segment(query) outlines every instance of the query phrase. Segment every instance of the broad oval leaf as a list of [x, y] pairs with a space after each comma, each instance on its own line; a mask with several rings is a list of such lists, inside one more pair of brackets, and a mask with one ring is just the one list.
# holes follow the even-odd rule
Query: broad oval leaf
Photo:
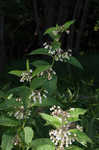
[[24, 130], [25, 138], [25, 142], [27, 145], [31, 143], [32, 141], [32, 139], [34, 135], [34, 133], [31, 127], [25, 127]]
[[40, 73], [49, 69], [50, 67], [51, 69], [51, 65], [43, 65], [35, 69], [32, 75], [34, 77]]
[[38, 78], [40, 77], [33, 79], [30, 84], [30, 89], [31, 87], [33, 91], [34, 90], [41, 87], [42, 86], [43, 86], [46, 81], [46, 79], [42, 78]]
[[65, 31], [66, 30], [73, 24], [74, 24], [75, 20], [73, 20], [71, 21], [66, 22], [63, 26]]
[[46, 61], [42, 60], [37, 60], [33, 62], [32, 63], [30, 63], [36, 67], [47, 65], [48, 65], [50, 64]]
[[87, 146], [87, 143], [93, 143], [91, 139], [83, 132], [77, 129], [72, 129], [68, 131], [72, 132], [70, 133], [76, 134], [76, 140], [81, 144], [85, 146]]
[[53, 76], [51, 80], [47, 80], [44, 84], [43, 87], [48, 91], [48, 95], [52, 95], [52, 94], [56, 93], [57, 87], [57, 77], [55, 76]]
[[5, 132], [2, 137], [2, 139], [1, 146], [2, 150], [12, 150], [13, 146], [13, 135], [10, 133]]
[[55, 146], [54, 145], [51, 141], [50, 139], [46, 138], [41, 138], [39, 139], [33, 140], [31, 147], [32, 147], [32, 150], [55, 150]]
[[26, 72], [23, 70], [13, 70], [7, 73], [9, 73], [9, 74], [18, 76], [19, 78], [23, 72]]
[[80, 108], [71, 108], [69, 111], [69, 113], [71, 117], [68, 118], [68, 121], [72, 122], [80, 120], [79, 119], [79, 115], [84, 115], [85, 114], [87, 110]]
[[6, 96], [4, 92], [0, 90], [0, 98], [5, 98]]
[[50, 50], [44, 48], [41, 48], [34, 50], [30, 53], [28, 54], [31, 55], [37, 55], [39, 54], [42, 55], [40, 54], [45, 55], [49, 55], [49, 56], [51, 55], [47, 52]]
[[83, 70], [83, 67], [80, 63], [75, 57], [71, 56], [69, 60], [66, 61], [74, 66], [79, 68]]
[[58, 128], [62, 126], [62, 120], [58, 117], [52, 116], [44, 113], [40, 113], [41, 117], [48, 122], [45, 124], [49, 125], [53, 125], [51, 126]]
[[8, 117], [4, 116], [0, 116], [0, 125], [4, 126], [13, 127], [20, 125], [19, 121], [18, 121], [14, 119], [12, 119]]
[[83, 149], [77, 146], [73, 145], [71, 147], [70, 145], [67, 149], [66, 147], [65, 150], [83, 150]]
[[9, 90], [8, 93], [9, 94], [13, 93], [14, 95], [20, 97], [24, 98], [25, 96], [25, 98], [29, 96], [31, 93], [31, 89], [26, 86], [20, 86]]
[[53, 32], [53, 31], [57, 31], [57, 27], [50, 27], [52, 28], [48, 28], [45, 32], [44, 34], [49, 34]]
[[19, 101], [18, 103], [15, 98], [11, 98], [11, 99], [6, 100], [0, 104], [0, 110], [3, 110], [14, 109], [14, 107], [18, 107], [22, 105]]
[[60, 106], [64, 106], [62, 104], [58, 102], [55, 98], [49, 97], [45, 98], [47, 99], [42, 99], [42, 103], [36, 102], [32, 105], [35, 106], [40, 106], [45, 107], [48, 106], [46, 107], [56, 105]]

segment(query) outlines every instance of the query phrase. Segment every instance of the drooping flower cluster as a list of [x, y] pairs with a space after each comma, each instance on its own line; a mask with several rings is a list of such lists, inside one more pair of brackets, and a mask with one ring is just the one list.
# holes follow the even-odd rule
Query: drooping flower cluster
[[29, 97], [29, 99], [32, 99], [34, 103], [39, 102], [41, 105], [42, 102], [43, 97], [45, 100], [47, 97], [48, 91], [46, 90], [41, 90], [43, 91], [37, 90], [33, 91], [32, 92], [32, 93]]
[[72, 54], [72, 50], [70, 49], [68, 49], [65, 53], [63, 49], [59, 48], [54, 48], [50, 45], [46, 44], [48, 43], [43, 43], [45, 44], [43, 45], [45, 49], [46, 49], [50, 50], [47, 52], [52, 55], [55, 59], [55, 61], [59, 61], [63, 62], [70, 59], [70, 57]]
[[13, 144], [16, 146], [20, 144], [20, 139], [18, 135], [16, 135], [13, 139]]
[[16, 101], [20, 103], [20, 106], [18, 106], [14, 107], [14, 110], [9, 112], [8, 113], [8, 114], [11, 118], [12, 116], [16, 118], [18, 120], [22, 120], [27, 118], [28, 119], [29, 118], [31, 114], [31, 110], [27, 109], [25, 109], [21, 98], [16, 98]]
[[50, 138], [55, 145], [56, 146], [60, 148], [60, 149], [61, 150], [61, 149], [64, 150], [64, 147], [68, 147], [70, 145], [75, 141], [75, 138], [76, 134], [75, 137], [72, 133], [71, 135], [71, 132], [69, 132], [67, 127], [65, 125], [64, 127], [54, 130], [53, 130], [49, 132]]
[[56, 72], [51, 68], [38, 74], [39, 77], [48, 78], [46, 79], [51, 80], [54, 74], [55, 76], [56, 74]]
[[53, 107], [49, 109], [52, 111], [51, 115], [54, 116], [59, 117], [62, 122], [62, 126], [58, 128], [55, 130], [51, 130], [49, 133], [50, 138], [55, 145], [59, 150], [64, 150], [64, 147], [69, 147], [69, 145], [70, 145], [76, 140], [76, 136], [78, 136], [74, 133], [72, 133], [71, 134], [70, 129], [75, 129], [82, 130], [82, 126], [81, 128], [80, 126], [75, 124], [75, 122], [68, 122], [68, 119], [70, 116], [69, 112], [64, 111], [59, 107], [61, 106], [53, 106]]
[[32, 78], [32, 70], [24, 72], [21, 74], [21, 77], [20, 82], [25, 82], [23, 81], [31, 82]]

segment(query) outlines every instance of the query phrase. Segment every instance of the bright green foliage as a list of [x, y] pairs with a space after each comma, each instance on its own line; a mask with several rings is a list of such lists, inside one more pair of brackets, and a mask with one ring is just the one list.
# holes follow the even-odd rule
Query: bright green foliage
[[33, 135], [34, 137], [34, 133], [32, 129], [33, 128], [27, 127], [25, 127], [24, 130], [25, 138], [25, 142], [27, 145], [31, 143], [32, 141]]
[[47, 123], [47, 125], [51, 125], [57, 128], [61, 127], [62, 123], [61, 119], [57, 117], [46, 114], [42, 113], [40, 114], [43, 119], [47, 121], [46, 125]]
[[84, 115], [86, 112], [86, 110], [81, 108], [77, 108], [73, 109], [70, 109], [69, 112], [71, 117], [67, 120], [70, 121], [72, 122], [80, 120], [79, 115]]
[[5, 116], [0, 116], [0, 125], [10, 127], [14, 127], [19, 125], [20, 124], [19, 121], [16, 120]]
[[5, 132], [2, 137], [2, 141], [1, 146], [2, 150], [12, 150], [13, 146], [13, 135], [11, 135], [11, 132]]
[[70, 131], [71, 133], [75, 133], [76, 135], [76, 140], [80, 143], [85, 146], [87, 146], [87, 143], [92, 143], [92, 140], [83, 132], [79, 130], [75, 129], [71, 129]]
[[35, 150], [33, 149], [38, 150], [55, 150], [55, 146], [53, 144], [50, 139], [44, 138], [39, 138], [41, 139], [33, 140], [32, 144], [31, 148], [32, 146], [32, 150]]

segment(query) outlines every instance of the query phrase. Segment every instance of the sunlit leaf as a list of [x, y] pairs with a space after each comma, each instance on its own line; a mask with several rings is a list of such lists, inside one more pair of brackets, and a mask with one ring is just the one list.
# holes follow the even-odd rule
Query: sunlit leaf
[[12, 134], [10, 133], [5, 132], [2, 137], [2, 139], [1, 146], [2, 150], [12, 150], [13, 146], [13, 138], [14, 138]]
[[66, 22], [63, 26], [65, 31], [66, 30], [73, 24], [74, 24], [75, 20], [73, 20], [71, 21]]
[[9, 117], [4, 116], [0, 116], [0, 125], [5, 126], [12, 127], [20, 125], [19, 124], [19, 122], [17, 120], [9, 118]]
[[83, 149], [77, 146], [73, 145], [71, 147], [70, 145], [67, 149], [66, 147], [65, 150], [83, 150]]
[[45, 120], [47, 121], [47, 125], [52, 125], [52, 126], [57, 128], [61, 127], [62, 123], [62, 120], [58, 117], [49, 115], [44, 113], [40, 113], [41, 117]]
[[54, 145], [51, 141], [50, 139], [46, 138], [42, 138], [34, 140], [33, 140], [32, 144], [31, 148], [32, 146], [32, 150], [55, 150], [55, 146]]
[[77, 129], [72, 129], [68, 131], [72, 132], [70, 133], [76, 134], [76, 140], [80, 143], [85, 146], [87, 146], [87, 143], [93, 143], [91, 139], [83, 132]]
[[20, 77], [23, 72], [26, 72], [23, 70], [13, 70], [8, 73], [14, 75], [15, 75], [19, 77]]
[[31, 127], [25, 127], [24, 130], [25, 138], [25, 142], [27, 145], [31, 143], [32, 141], [32, 139], [34, 135], [34, 133]]
[[71, 108], [69, 111], [69, 113], [71, 117], [68, 118], [68, 120], [72, 122], [80, 120], [79, 119], [79, 115], [84, 115], [85, 114], [87, 110], [80, 108]]

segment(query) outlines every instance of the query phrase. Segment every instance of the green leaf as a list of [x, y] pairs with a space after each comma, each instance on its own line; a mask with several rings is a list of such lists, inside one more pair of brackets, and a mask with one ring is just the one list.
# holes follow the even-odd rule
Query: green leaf
[[25, 86], [19, 86], [21, 87], [14, 88], [8, 91], [9, 94], [12, 93], [14, 94], [14, 96], [21, 98], [23, 103], [24, 103], [25, 106], [28, 106], [29, 101], [29, 97], [32, 91], [33, 90]]
[[4, 126], [13, 127], [20, 125], [19, 124], [19, 122], [17, 120], [9, 118], [9, 117], [4, 116], [0, 116], [0, 125]]
[[2, 150], [12, 150], [13, 146], [13, 135], [10, 133], [5, 132], [2, 137], [2, 141], [1, 146]]
[[42, 106], [40, 107], [50, 106], [57, 105], [62, 106], [61, 103], [58, 102], [55, 98], [51, 97], [47, 97], [46, 99], [42, 99], [42, 103], [36, 102], [35, 102], [33, 106]]
[[7, 73], [9, 73], [9, 74], [18, 76], [19, 78], [23, 72], [26, 72], [23, 70], [14, 70]]
[[59, 40], [61, 36], [61, 34], [59, 32], [60, 27], [58, 26], [54, 27], [52, 27], [48, 29], [45, 31], [44, 35], [49, 34], [50, 37], [55, 41], [59, 41]]
[[79, 115], [84, 115], [85, 114], [87, 110], [80, 108], [71, 108], [69, 111], [69, 113], [71, 117], [68, 118], [68, 121], [72, 122], [80, 120], [79, 117]]
[[0, 89], [0, 98], [5, 98], [6, 96], [6, 94], [2, 91]]
[[56, 76], [54, 77], [50, 80], [48, 80], [44, 83], [43, 87], [48, 91], [48, 95], [52, 95], [52, 94], [56, 93], [57, 87], [57, 77]]
[[66, 61], [74, 66], [79, 68], [83, 70], [83, 67], [80, 63], [75, 57], [71, 56], [69, 60]]
[[31, 64], [35, 66], [36, 67], [47, 65], [48, 65], [50, 64], [46, 61], [41, 60], [37, 60], [31, 63]]
[[40, 54], [45, 55], [49, 55], [49, 56], [51, 55], [47, 52], [50, 50], [44, 48], [41, 48], [34, 50], [30, 53], [28, 54], [31, 55], [37, 55], [39, 54], [42, 55]]
[[25, 138], [25, 142], [27, 145], [31, 143], [32, 141], [32, 139], [34, 135], [34, 133], [31, 127], [25, 127], [24, 130]]
[[40, 113], [41, 117], [45, 120], [47, 121], [47, 125], [52, 125], [52, 126], [57, 128], [61, 127], [62, 123], [61, 119], [58, 117], [49, 115], [44, 113]]
[[29, 96], [31, 92], [31, 89], [25, 86], [21, 86], [14, 88], [8, 91], [8, 95], [9, 94], [13, 93], [15, 96], [25, 98]]
[[50, 139], [46, 138], [39, 138], [41, 139], [37, 139], [32, 142], [32, 147], [31, 145], [32, 149], [33, 150], [55, 150], [55, 146], [54, 145], [51, 141]]
[[11, 99], [6, 100], [0, 104], [0, 110], [5, 110], [12, 109], [16, 109], [13, 107], [17, 107], [21, 106], [21, 103], [16, 101], [16, 99], [15, 98], [11, 98]]
[[43, 65], [35, 69], [33, 73], [33, 77], [34, 77], [40, 73], [49, 69], [50, 67], [51, 69], [51, 65]]
[[66, 147], [65, 150], [83, 150], [83, 149], [77, 146], [73, 145], [71, 147], [70, 145], [67, 149]]
[[52, 31], [57, 31], [57, 27], [50, 27], [52, 28], [48, 28], [45, 32], [44, 34], [48, 34], [54, 32]]
[[65, 31], [66, 30], [73, 24], [74, 24], [75, 20], [73, 20], [71, 21], [66, 22], [63, 26]]
[[46, 79], [42, 78], [38, 78], [40, 77], [33, 79], [30, 84], [30, 88], [33, 90], [34, 90], [41, 87], [42, 86], [43, 86], [46, 81]]
[[70, 133], [76, 134], [76, 140], [81, 144], [85, 146], [87, 146], [87, 143], [93, 143], [91, 139], [83, 132], [77, 129], [72, 129], [68, 131], [72, 132]]

